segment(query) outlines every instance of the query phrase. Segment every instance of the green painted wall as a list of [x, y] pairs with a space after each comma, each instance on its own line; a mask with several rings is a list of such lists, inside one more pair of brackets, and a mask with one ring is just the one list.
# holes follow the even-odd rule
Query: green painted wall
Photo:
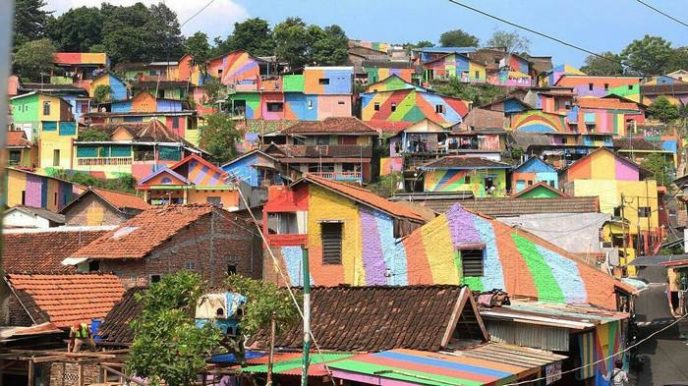
[[12, 112], [13, 119], [15, 123], [31, 123], [39, 121], [39, 96], [35, 94], [26, 97], [16, 98], [11, 100]]
[[552, 191], [543, 187], [540, 186], [519, 196], [521, 198], [554, 198], [559, 197], [559, 195]]
[[283, 78], [283, 90], [286, 92], [303, 92], [304, 88], [304, 79], [303, 75], [284, 75]]

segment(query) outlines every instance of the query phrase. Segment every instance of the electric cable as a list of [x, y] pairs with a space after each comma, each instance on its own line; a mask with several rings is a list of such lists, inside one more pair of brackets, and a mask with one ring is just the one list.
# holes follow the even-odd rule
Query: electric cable
[[681, 20], [674, 17], [649, 4], [642, 0], [636, 0], [637, 2], [661, 15], [662, 15], [686, 27], [688, 27], [688, 23], [681, 21]]

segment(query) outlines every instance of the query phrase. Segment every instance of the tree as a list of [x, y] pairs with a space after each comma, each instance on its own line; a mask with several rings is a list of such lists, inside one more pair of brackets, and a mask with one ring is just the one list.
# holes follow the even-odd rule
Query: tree
[[623, 75], [623, 69], [621, 57], [617, 54], [608, 51], [600, 54], [602, 57], [591, 55], [586, 57], [584, 66], [580, 70], [588, 75], [599, 76], [616, 76]]
[[434, 43], [431, 42], [426, 40], [421, 40], [414, 45], [414, 48], [421, 48], [430, 47], [434, 47]]
[[14, 48], [15, 50], [28, 41], [37, 40], [44, 37], [51, 13], [43, 9], [46, 5], [46, 0], [15, 0], [13, 26], [14, 36]]
[[108, 85], [100, 85], [95, 88], [94, 93], [93, 99], [97, 104], [110, 101], [111, 100], [112, 90], [110, 86]]
[[[280, 288], [273, 283], [249, 278], [235, 274], [227, 276], [226, 285], [230, 291], [244, 295], [247, 300], [244, 314], [240, 320], [241, 336], [251, 336], [262, 330], [269, 330], [273, 317], [275, 321], [276, 335], [291, 327], [298, 316], [298, 312], [294, 303], [286, 289]], [[245, 344], [242, 337], [237, 341], [233, 342], [234, 347], [232, 348], [240, 362], [245, 362], [243, 349]]]
[[678, 47], [680, 48], [675, 48], [673, 53], [667, 65], [665, 72], [668, 73], [683, 69], [688, 69], [688, 47]]
[[673, 169], [674, 167], [673, 162], [667, 161], [663, 155], [658, 153], [651, 153], [641, 162], [641, 166], [651, 172], [658, 185], [669, 186], [673, 179]]
[[337, 25], [333, 25], [322, 29], [317, 26], [309, 26], [309, 34], [311, 35], [312, 45], [309, 54], [309, 61], [317, 65], [330, 66], [334, 66], [346, 64], [348, 57], [348, 38], [342, 28]]
[[51, 41], [46, 38], [28, 42], [24, 44], [19, 48], [14, 56], [14, 66], [15, 70], [21, 77], [25, 77], [32, 80], [37, 81], [41, 81], [41, 74], [49, 72], [53, 67], [53, 56], [56, 50]]
[[200, 128], [200, 146], [212, 154], [211, 159], [217, 163], [224, 163], [232, 159], [236, 154], [236, 144], [241, 137], [235, 127], [235, 123], [229, 115], [221, 113], [215, 113], [205, 117], [205, 125]]
[[439, 94], [462, 99], [468, 101], [472, 101], [474, 105], [479, 106], [491, 102], [501, 96], [504, 96], [504, 92], [501, 88], [488, 84], [475, 85], [461, 82], [458, 78], [451, 78], [448, 82], [444, 82], [433, 84], [433, 89], [437, 91]]
[[113, 65], [122, 62], [143, 62], [153, 60], [149, 48], [149, 43], [152, 38], [149, 33], [149, 29], [143, 28], [147, 23], [150, 17], [149, 9], [141, 3], [137, 3], [131, 6], [115, 6], [104, 3], [101, 7], [101, 11], [105, 20], [103, 26], [103, 44]]
[[680, 111], [678, 107], [674, 105], [664, 96], [660, 96], [648, 107], [646, 111], [648, 116], [659, 120], [662, 122], [667, 123], [677, 119], [680, 117]]
[[226, 41], [216, 45], [220, 52], [216, 52], [217, 55], [225, 54], [230, 51], [242, 49], [256, 56], [269, 56], [274, 55], [275, 43], [273, 39], [272, 32], [267, 21], [260, 18], [252, 18], [239, 23], [235, 23], [233, 33], [228, 37]]
[[295, 18], [291, 17], [278, 24], [274, 27], [273, 36], [275, 43], [275, 54], [279, 59], [287, 62], [291, 70], [304, 67], [310, 61], [309, 53], [312, 36], [307, 29], [306, 23], [298, 17]]
[[126, 369], [128, 373], [149, 378], [151, 384], [158, 385], [162, 382], [169, 386], [187, 386], [196, 381], [199, 373], [206, 365], [206, 357], [219, 347], [222, 337], [220, 330], [210, 323], [201, 328], [195, 327], [194, 314], [196, 303], [203, 290], [202, 282], [198, 274], [182, 271], [171, 275], [163, 276], [162, 280], [152, 286], [137, 299], [142, 304], [142, 313], [138, 318], [130, 323], [134, 336], [126, 364]]
[[86, 6], [71, 9], [50, 22], [48, 26], [48, 34], [53, 41], [61, 50], [69, 52], [88, 52], [92, 46], [102, 43], [102, 38], [103, 16], [99, 8]]
[[475, 36], [468, 33], [460, 29], [444, 32], [440, 37], [440, 45], [444, 47], [477, 47], [479, 44], [479, 39]]
[[181, 57], [184, 51], [184, 39], [181, 33], [180, 26], [176, 13], [166, 6], [164, 2], [149, 6], [149, 16], [147, 22], [142, 28], [149, 38], [148, 45], [149, 54], [152, 60], [163, 60], [167, 61]]
[[510, 32], [498, 30], [493, 33], [492, 37], [488, 40], [487, 45], [493, 47], [505, 47], [508, 52], [524, 53], [529, 51], [530, 47], [530, 40], [526, 37], [521, 35], [515, 31]]
[[205, 67], [204, 65], [207, 60], [210, 59], [211, 48], [208, 42], [208, 36], [204, 33], [199, 31], [190, 37], [186, 39], [185, 46], [185, 53], [191, 55], [193, 59], [193, 64], [198, 65]]
[[627, 73], [642, 76], [647, 76], [658, 75], [664, 73], [674, 52], [671, 46], [671, 43], [660, 37], [656, 36], [645, 35], [642, 40], [635, 40], [625, 47], [620, 55]]

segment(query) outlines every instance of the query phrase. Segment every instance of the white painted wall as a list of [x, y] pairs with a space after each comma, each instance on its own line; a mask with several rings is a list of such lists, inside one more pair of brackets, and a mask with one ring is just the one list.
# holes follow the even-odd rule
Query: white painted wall
[[38, 216], [27, 214], [18, 210], [13, 210], [5, 215], [3, 221], [3, 227], [8, 228], [35, 228], [46, 229], [50, 227], [49, 220]]

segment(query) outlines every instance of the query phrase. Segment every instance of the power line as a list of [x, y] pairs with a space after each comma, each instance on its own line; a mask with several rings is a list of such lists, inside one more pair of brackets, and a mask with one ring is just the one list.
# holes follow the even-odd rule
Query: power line
[[688, 23], [684, 22], [679, 19], [676, 18], [649, 4], [642, 0], [636, 0], [637, 2], [650, 9], [686, 27], [688, 27]]
[[215, 0], [211, 0], [200, 9], [195, 13], [184, 21], [180, 26], [180, 28], [182, 27], [186, 24], [191, 20], [197, 16], [210, 6]]
[[467, 5], [455, 0], [448, 0], [449, 2], [501, 22], [526, 31], [567, 46], [584, 52], [596, 57], [615, 63], [619, 63], [617, 61], [594, 52], [552, 36], [532, 29], [488, 13]]

